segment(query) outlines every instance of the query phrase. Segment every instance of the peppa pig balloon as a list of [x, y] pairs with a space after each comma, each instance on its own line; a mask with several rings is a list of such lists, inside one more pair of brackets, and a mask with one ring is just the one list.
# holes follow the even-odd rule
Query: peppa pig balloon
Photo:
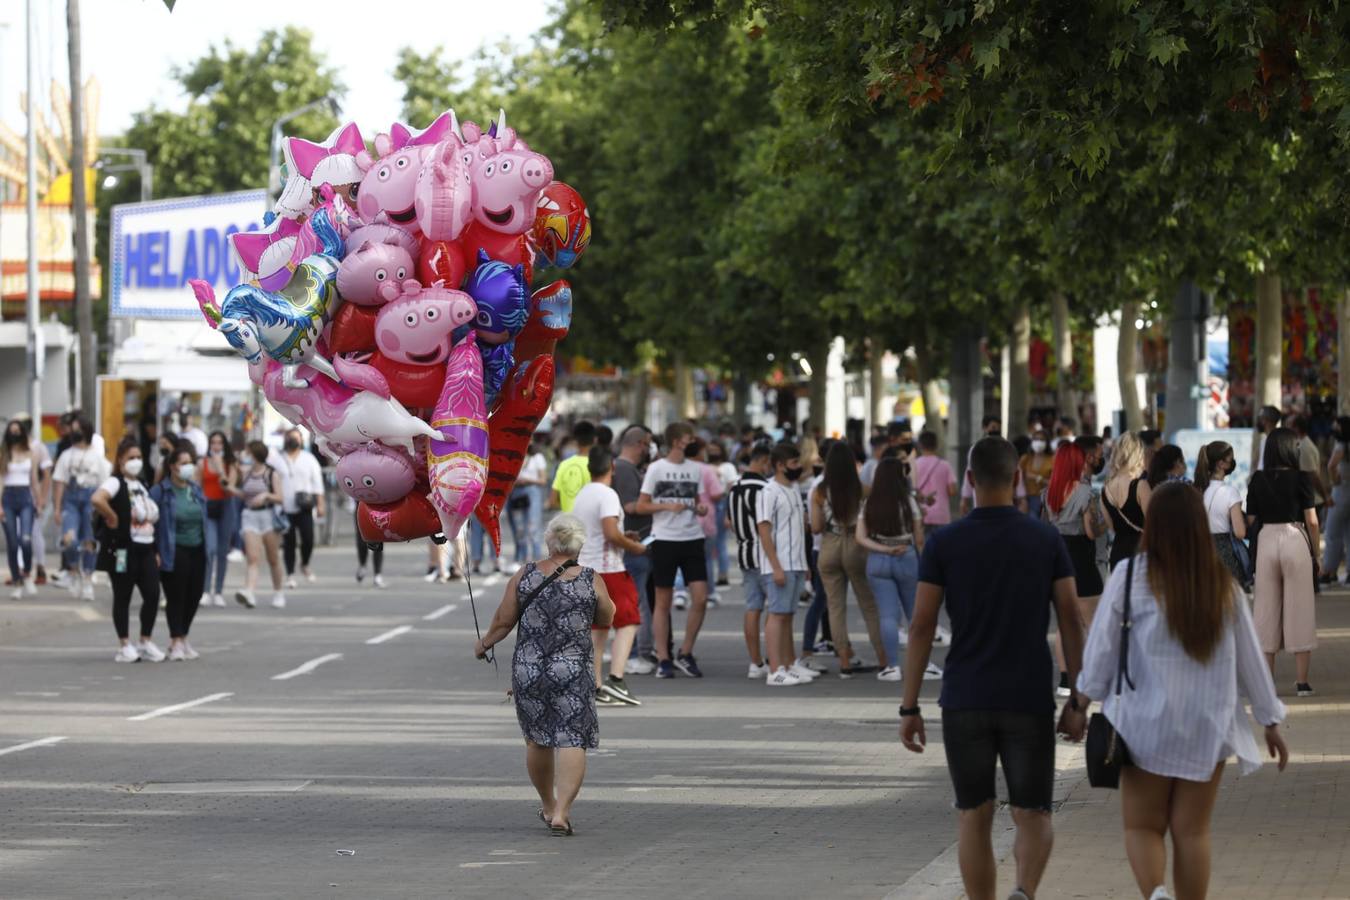
[[386, 215], [380, 213], [374, 222], [369, 222], [353, 230], [346, 241], [345, 248], [348, 254], [367, 241], [373, 244], [384, 243], [395, 244], [401, 247], [414, 257], [418, 256], [421, 246], [421, 238], [410, 228], [395, 225], [389, 222]]
[[473, 217], [481, 225], [504, 234], [513, 235], [525, 234], [533, 228], [539, 200], [544, 190], [553, 179], [552, 163], [543, 155], [530, 150], [508, 128], [506, 136], [490, 137], [484, 134], [474, 145], [469, 175], [473, 189]]
[[558, 268], [570, 268], [585, 251], [591, 240], [591, 222], [586, 204], [575, 190], [563, 182], [553, 181], [544, 191], [537, 208], [533, 231], [535, 246], [548, 265]]
[[486, 477], [489, 446], [486, 409], [482, 389], [482, 361], [476, 345], [474, 332], [470, 331], [454, 348], [448, 363], [445, 382], [431, 419], [431, 424], [441, 435], [430, 442], [427, 452], [432, 502], [441, 518], [443, 535], [451, 541], [456, 537], [481, 498]]
[[343, 259], [337, 270], [337, 288], [343, 299], [352, 303], [367, 306], [383, 305], [386, 301], [379, 291], [385, 284], [401, 284], [414, 275], [413, 259], [406, 249], [396, 243], [364, 241]]
[[406, 455], [373, 442], [359, 450], [346, 454], [337, 462], [336, 473], [339, 488], [355, 500], [371, 503], [386, 504], [400, 500], [413, 489], [416, 479], [413, 463]]
[[446, 361], [450, 355], [454, 330], [473, 321], [477, 310], [472, 298], [461, 291], [445, 288], [439, 282], [425, 289], [415, 281], [406, 281], [401, 285], [387, 284], [382, 293], [390, 301], [380, 309], [376, 325], [376, 344], [381, 353], [394, 360], [419, 365], [434, 365]]
[[357, 201], [357, 210], [366, 222], [373, 222], [382, 211], [392, 225], [411, 227], [417, 218], [415, 205], [418, 176], [423, 166], [435, 157], [436, 145], [453, 136], [454, 112], [446, 112], [422, 132], [415, 132], [403, 125], [396, 124], [389, 135], [378, 134], [375, 142], [380, 158], [369, 167], [360, 184]]

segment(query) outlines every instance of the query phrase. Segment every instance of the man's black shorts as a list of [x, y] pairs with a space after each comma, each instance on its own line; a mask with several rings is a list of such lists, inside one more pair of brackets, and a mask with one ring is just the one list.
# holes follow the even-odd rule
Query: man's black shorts
[[707, 581], [705, 539], [671, 541], [655, 540], [648, 546], [652, 564], [652, 577], [654, 586], [658, 588], [672, 588], [675, 583], [677, 570], [683, 573], [685, 585]]
[[1050, 811], [1053, 798], [1056, 742], [1054, 712], [1030, 713], [996, 710], [947, 710], [942, 711], [943, 741], [950, 775], [955, 791], [957, 809], [974, 809], [997, 797], [995, 777], [996, 760], [1001, 761], [1008, 792], [1008, 804], [1014, 808]]

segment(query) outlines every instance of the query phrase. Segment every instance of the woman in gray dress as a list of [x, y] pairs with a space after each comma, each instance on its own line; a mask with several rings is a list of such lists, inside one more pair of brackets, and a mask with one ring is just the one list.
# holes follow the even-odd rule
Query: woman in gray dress
[[543, 804], [538, 814], [556, 837], [572, 835], [570, 812], [585, 776], [585, 750], [599, 746], [592, 657], [591, 627], [609, 627], [615, 609], [602, 581], [591, 569], [575, 565], [585, 537], [584, 523], [567, 513], [550, 521], [544, 536], [549, 557], [525, 566], [511, 578], [489, 628], [478, 642], [474, 653], [481, 659], [519, 623], [512, 668], [512, 685], [518, 719], [527, 745], [526, 768]]

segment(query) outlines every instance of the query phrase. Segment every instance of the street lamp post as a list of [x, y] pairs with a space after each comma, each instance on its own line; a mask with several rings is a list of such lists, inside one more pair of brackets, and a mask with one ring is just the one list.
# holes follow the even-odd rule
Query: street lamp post
[[280, 165], [278, 158], [282, 136], [282, 129], [285, 124], [306, 113], [326, 106], [335, 116], [339, 115], [340, 109], [335, 99], [326, 96], [287, 113], [275, 120], [271, 130], [269, 149], [268, 206], [274, 203], [281, 190]]
[[148, 156], [146, 151], [135, 148], [126, 148], [106, 147], [100, 149], [100, 155], [121, 155], [131, 158], [132, 162], [124, 164], [104, 165], [100, 163], [99, 167], [103, 172], [112, 173], [126, 171], [134, 171], [138, 173], [140, 180], [140, 198], [141, 202], [149, 201], [153, 196], [154, 166], [148, 163]]
[[37, 183], [36, 98], [37, 66], [34, 52], [36, 23], [33, 0], [26, 0], [26, 32], [27, 70], [26, 75], [27, 103], [26, 164], [26, 212], [27, 216], [26, 305], [28, 372], [28, 410], [39, 439], [41, 434], [41, 395], [40, 382], [44, 361], [39, 329], [39, 305], [37, 215]]

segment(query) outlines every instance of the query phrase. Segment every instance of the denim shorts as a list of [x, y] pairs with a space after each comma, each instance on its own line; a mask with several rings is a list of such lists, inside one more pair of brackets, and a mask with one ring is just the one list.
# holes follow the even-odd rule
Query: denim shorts
[[944, 710], [942, 714], [943, 742], [957, 810], [971, 810], [997, 798], [995, 774], [996, 760], [1002, 763], [1010, 807], [1050, 812], [1053, 798], [1056, 742], [1054, 712], [1030, 713], [996, 710]]
[[785, 571], [785, 584], [781, 587], [775, 584], [772, 574], [761, 574], [760, 578], [765, 597], [765, 607], [770, 614], [793, 614], [803, 591], [807, 572], [801, 571]]
[[763, 611], [766, 604], [766, 597], [764, 587], [758, 570], [750, 570], [742, 569], [742, 575], [744, 588], [745, 606], [747, 611]]

